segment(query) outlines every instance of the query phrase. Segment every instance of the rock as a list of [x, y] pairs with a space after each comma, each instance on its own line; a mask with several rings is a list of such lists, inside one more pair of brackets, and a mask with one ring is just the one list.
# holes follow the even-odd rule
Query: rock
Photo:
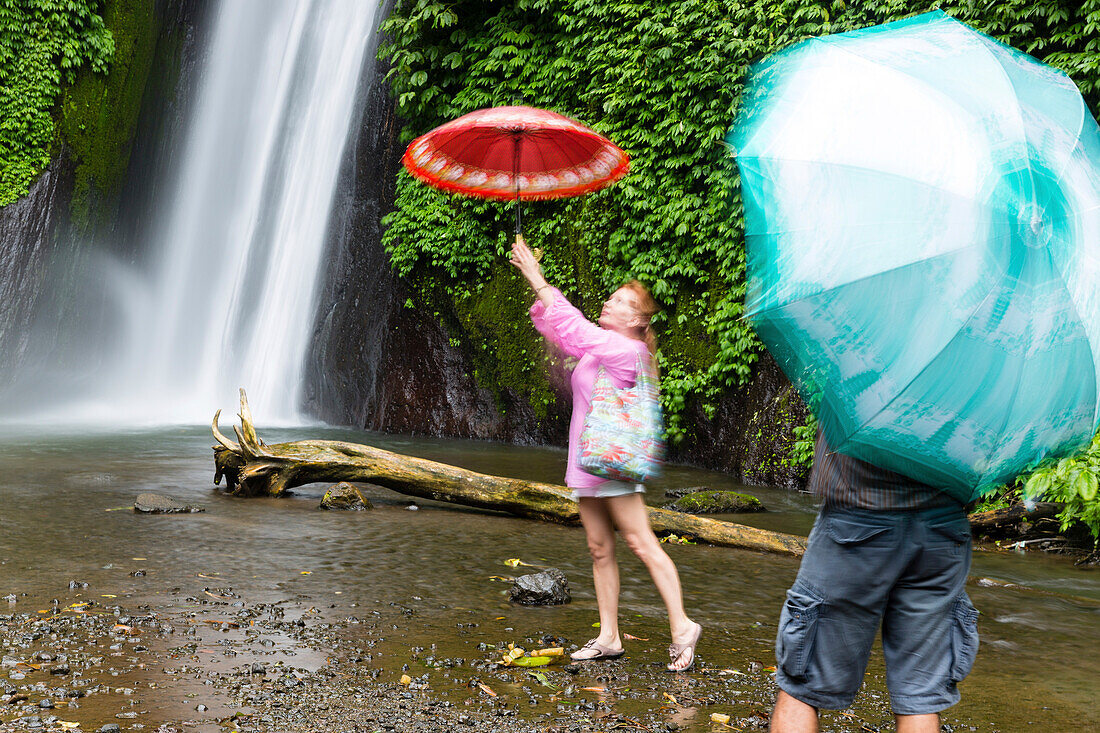
[[671, 499], [677, 499], [693, 493], [706, 492], [712, 490], [708, 487], [704, 486], [694, 486], [688, 487], [666, 489], [664, 493], [666, 498]]
[[679, 499], [666, 507], [670, 510], [693, 514], [728, 513], [764, 512], [766, 510], [755, 496], [731, 491], [702, 491], [689, 494]]
[[68, 585], [69, 590], [76, 589], [81, 589], [86, 588], [90, 585], [86, 582], [74, 580], [71, 580]]
[[159, 514], [174, 513], [187, 513], [204, 512], [206, 508], [197, 506], [183, 504], [164, 496], [152, 493], [143, 493], [138, 496], [134, 505], [134, 512], [139, 513]]
[[572, 601], [567, 580], [564, 574], [558, 568], [549, 568], [541, 572], [517, 577], [509, 592], [510, 601], [524, 605], [559, 605]]
[[1097, 550], [1088, 555], [1077, 560], [1074, 564], [1076, 567], [1083, 568], [1100, 568], [1100, 550]]
[[319, 505], [321, 509], [332, 510], [338, 510], [357, 511], [373, 509], [373, 505], [363, 497], [356, 487], [346, 482], [340, 482], [332, 487], [326, 492]]
[[111, 723], [104, 725], [98, 729], [97, 733], [119, 733], [120, 729], [119, 725], [115, 723]]

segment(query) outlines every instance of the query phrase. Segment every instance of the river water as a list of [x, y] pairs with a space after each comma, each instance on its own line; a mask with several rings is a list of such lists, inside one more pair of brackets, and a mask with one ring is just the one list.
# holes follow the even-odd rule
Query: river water
[[[332, 618], [369, 608], [398, 608], [416, 617], [405, 641], [433, 643], [467, 653], [472, 643], [548, 631], [583, 643], [597, 618], [582, 530], [417, 500], [419, 511], [408, 510], [411, 499], [380, 488], [364, 488], [376, 510], [350, 513], [318, 511], [317, 503], [327, 486], [307, 486], [282, 499], [239, 499], [220, 494], [212, 484], [212, 441], [208, 428], [186, 427], [104, 432], [8, 427], [0, 431], [0, 498], [4, 506], [0, 539], [0, 595], [25, 593], [32, 599], [71, 598], [70, 580], [90, 584], [81, 594], [130, 605], [182, 612], [205, 592], [231, 593], [262, 603], [303, 597]], [[963, 701], [944, 716], [961, 730], [1087, 730], [1100, 728], [1100, 713], [1095, 706], [1100, 663], [1100, 573], [1076, 569], [1063, 557], [976, 550], [969, 593], [980, 612], [981, 650], [973, 673], [962, 686]], [[797, 569], [797, 559], [723, 548], [666, 545], [681, 573], [689, 612], [706, 627], [699, 658], [713, 667], [743, 669], [752, 663], [774, 665], [771, 647], [782, 598]], [[565, 468], [563, 451], [477, 442], [407, 438], [317, 426], [290, 430], [260, 430], [267, 443], [310, 437], [349, 440], [493, 474], [557, 483]], [[642, 566], [621, 547], [623, 629], [659, 648], [667, 643], [663, 607]], [[557, 608], [516, 608], [507, 602], [507, 584], [491, 577], [521, 574], [504, 563], [509, 558], [561, 568], [572, 584], [574, 603]], [[815, 515], [810, 497], [778, 489], [752, 488], [770, 512], [726, 518], [765, 528], [806, 535]], [[650, 501], [659, 500], [665, 488], [702, 485], [717, 489], [739, 488], [723, 474], [673, 466], [650, 492]], [[207, 507], [202, 514], [147, 516], [128, 511], [138, 493], [149, 491]], [[875, 650], [864, 695], [883, 693], [881, 653]], [[456, 625], [477, 621], [477, 633], [455, 634]]]

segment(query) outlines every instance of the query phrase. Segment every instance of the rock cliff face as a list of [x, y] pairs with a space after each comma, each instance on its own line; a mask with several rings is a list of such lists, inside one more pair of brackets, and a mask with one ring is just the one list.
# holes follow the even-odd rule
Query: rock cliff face
[[38, 309], [55, 230], [71, 189], [71, 166], [66, 165], [64, 158], [59, 158], [42, 175], [23, 199], [0, 209], [0, 388], [25, 356], [30, 344], [33, 318]]

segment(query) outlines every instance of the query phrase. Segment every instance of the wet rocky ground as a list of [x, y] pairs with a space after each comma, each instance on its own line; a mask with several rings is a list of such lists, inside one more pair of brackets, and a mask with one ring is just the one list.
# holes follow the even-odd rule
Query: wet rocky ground
[[[302, 594], [273, 601], [249, 602], [229, 587], [210, 585], [194, 596], [176, 587], [154, 594], [159, 602], [122, 605], [106, 594], [89, 593], [77, 584], [50, 601], [10, 595], [0, 607], [0, 731], [154, 731], [160, 733], [235, 731], [356, 733], [371, 731], [699, 731], [766, 730], [775, 688], [763, 630], [753, 648], [739, 652], [734, 637], [712, 629], [695, 669], [685, 674], [667, 674], [659, 620], [635, 619], [630, 628], [648, 635], [626, 640], [628, 655], [617, 661], [573, 664], [566, 660], [531, 670], [499, 664], [509, 642], [530, 649], [548, 646], [575, 648], [576, 641], [502, 617], [453, 622], [481, 617], [476, 609], [451, 609], [414, 598], [409, 605], [317, 604]], [[826, 715], [823, 730], [872, 731], [893, 728], [884, 694], [869, 688], [852, 709]], [[729, 715], [729, 722], [714, 722], [711, 714]]]

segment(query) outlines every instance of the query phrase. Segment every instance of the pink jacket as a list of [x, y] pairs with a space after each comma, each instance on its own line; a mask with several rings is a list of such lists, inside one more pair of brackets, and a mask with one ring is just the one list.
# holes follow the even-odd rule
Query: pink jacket
[[566, 354], [580, 359], [571, 376], [573, 407], [569, 431], [568, 461], [565, 481], [567, 486], [574, 489], [593, 488], [607, 479], [583, 471], [577, 464], [577, 448], [590, 401], [599, 366], [603, 366], [615, 387], [622, 388], [633, 386], [635, 380], [638, 357], [648, 358], [648, 350], [645, 343], [593, 324], [556, 289], [551, 288], [553, 300], [548, 308], [538, 299], [529, 311], [535, 327], [546, 339], [562, 348]]

